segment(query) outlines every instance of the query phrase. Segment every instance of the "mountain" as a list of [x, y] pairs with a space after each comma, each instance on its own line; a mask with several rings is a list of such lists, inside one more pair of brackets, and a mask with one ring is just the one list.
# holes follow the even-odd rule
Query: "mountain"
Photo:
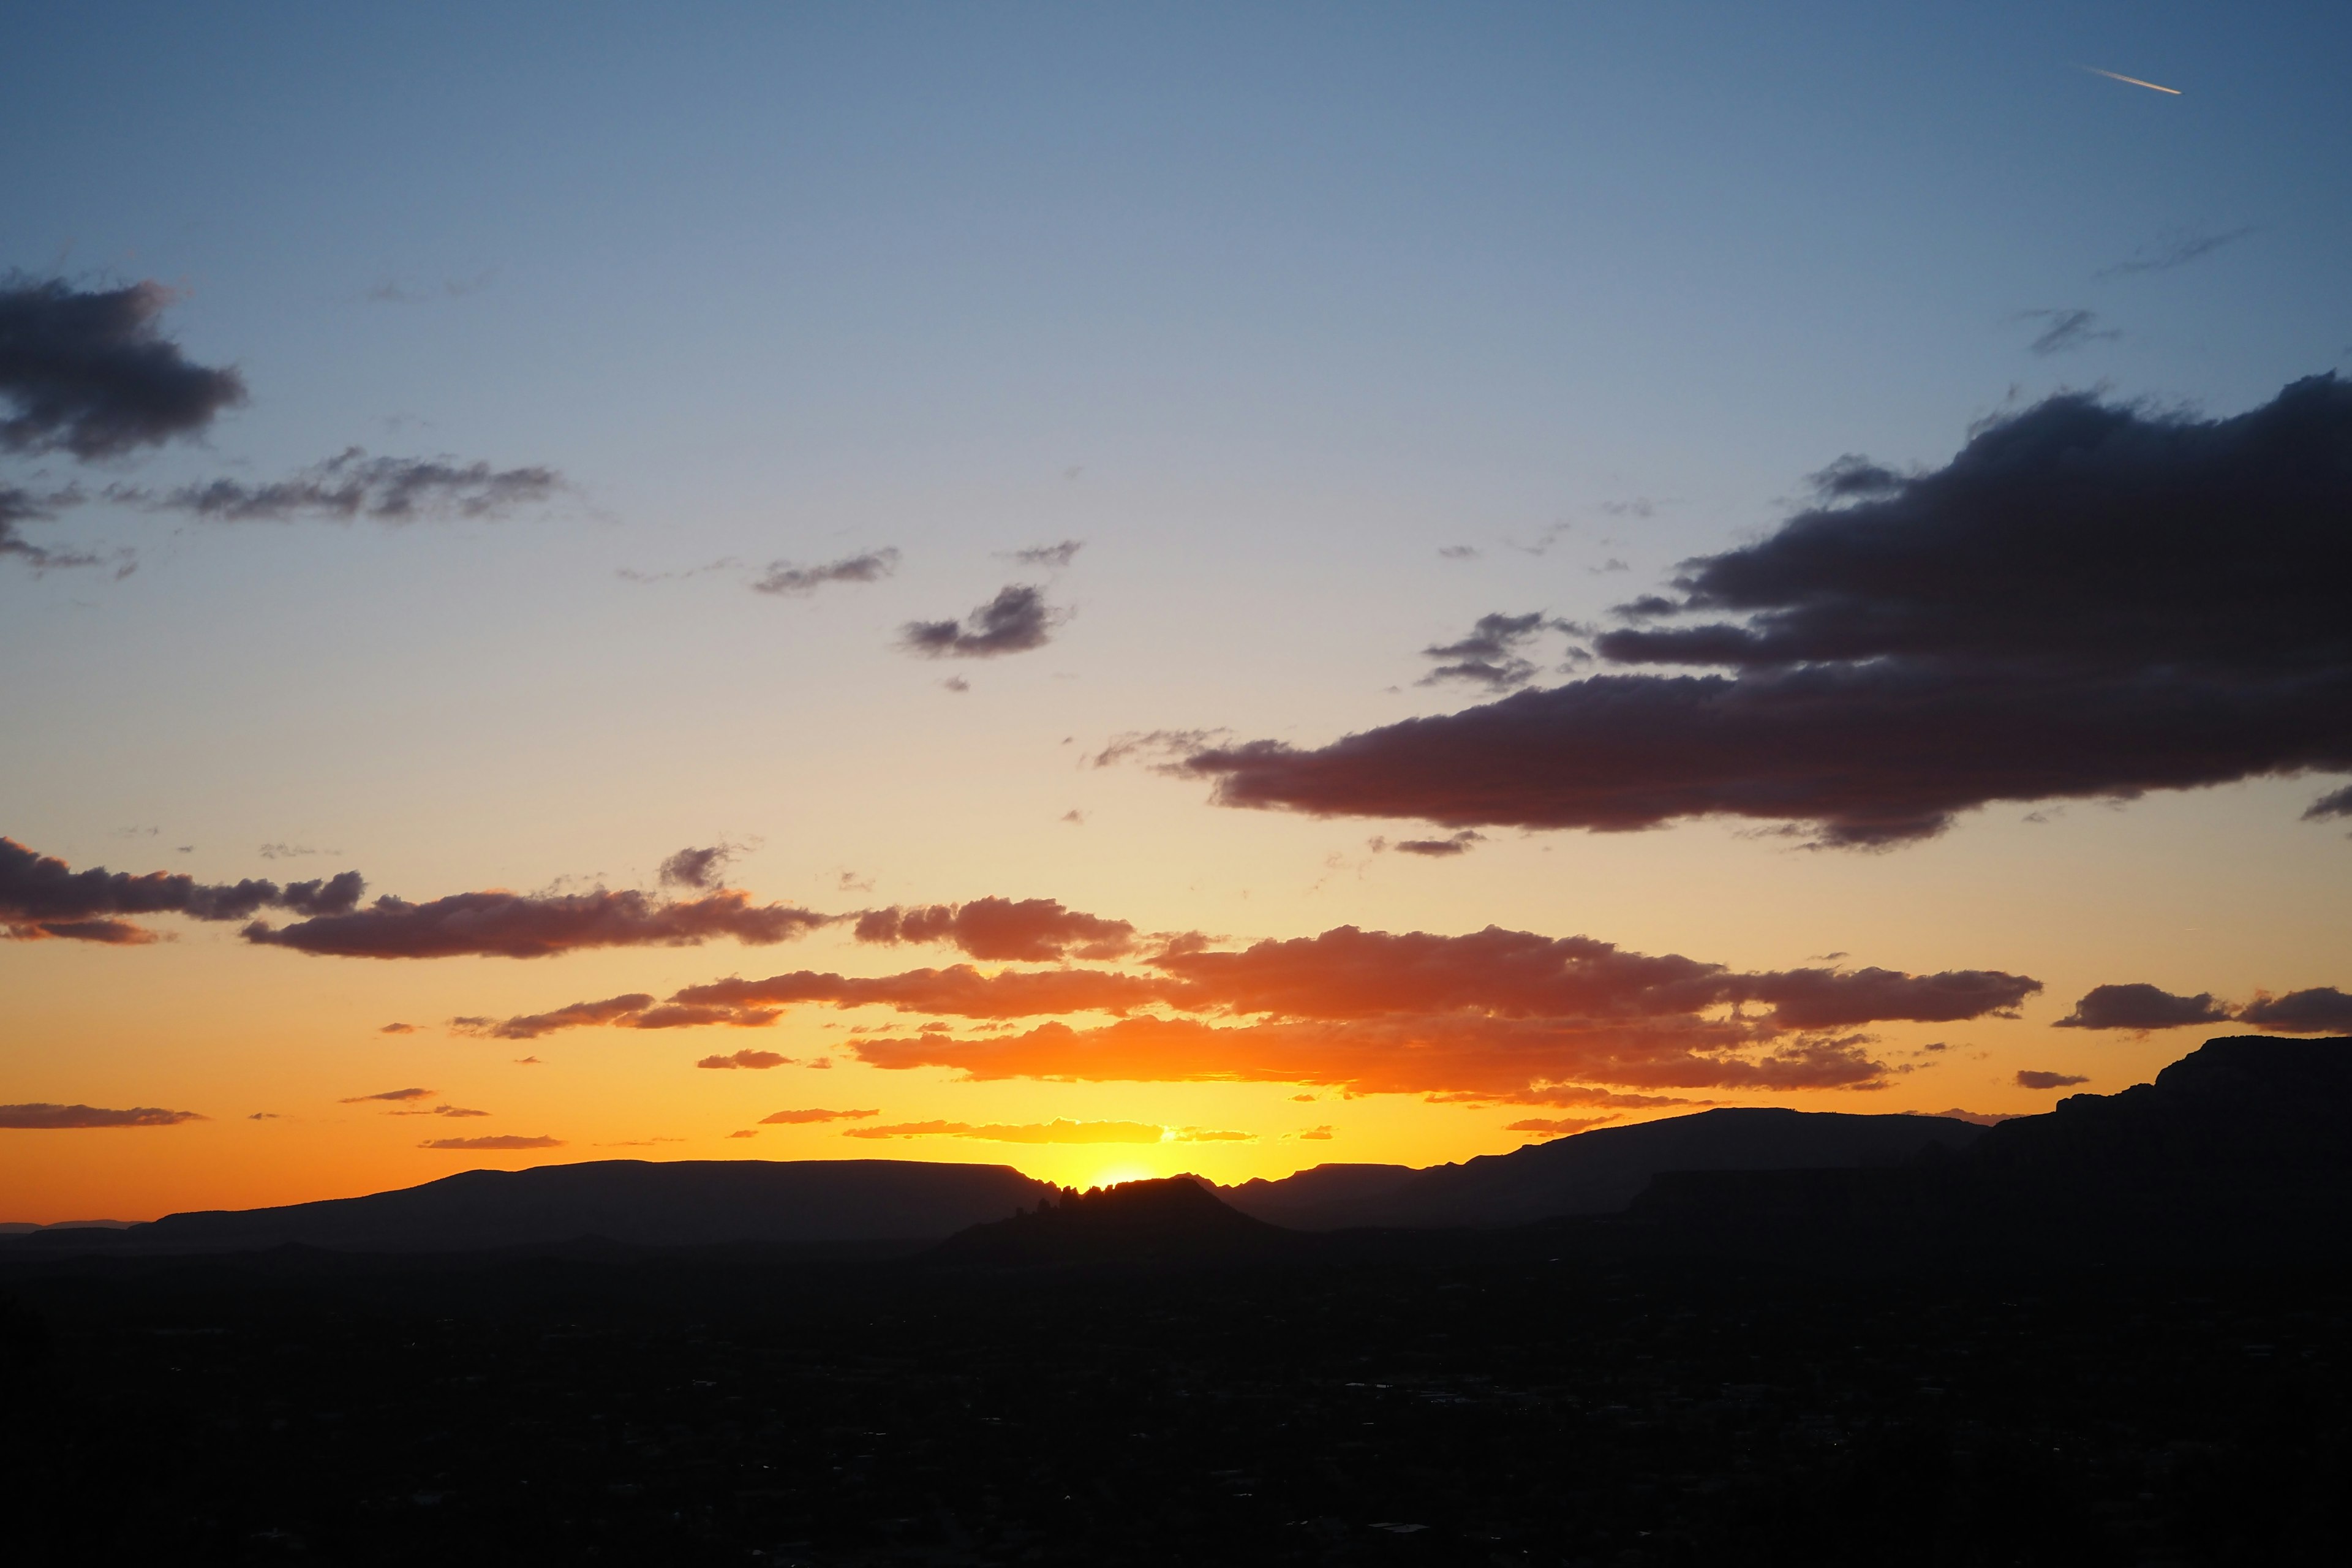
[[1957, 1158], [1890, 1169], [1665, 1170], [1633, 1207], [1629, 1221], [1675, 1245], [1755, 1251], [1812, 1246], [1857, 1254], [1937, 1250], [1948, 1257], [2014, 1254], [2180, 1263], [2334, 1259], [2352, 1244], [2352, 1038], [2301, 1040], [2241, 1037], [2214, 1038], [2145, 1083], [2115, 1094], [2071, 1096], [2047, 1114], [2002, 1121]]
[[1190, 1175], [1131, 1182], [1082, 1193], [1070, 1191], [1013, 1217], [976, 1226], [946, 1240], [926, 1256], [932, 1261], [964, 1265], [1022, 1266], [1053, 1263], [1209, 1263], [1261, 1259], [1289, 1254], [1307, 1239], [1237, 1211]]
[[1362, 1226], [1505, 1226], [1559, 1216], [1624, 1211], [1659, 1172], [1864, 1167], [1903, 1164], [1937, 1147], [1955, 1154], [1979, 1140], [1987, 1128], [1942, 1117], [1808, 1112], [1775, 1108], [1726, 1108], [1625, 1127], [1601, 1129], [1496, 1155], [1408, 1173], [1392, 1166], [1321, 1166], [1277, 1183], [1254, 1182], [1219, 1194], [1241, 1211], [1300, 1229], [1321, 1230]]
[[1008, 1167], [890, 1161], [651, 1163], [620, 1160], [455, 1174], [409, 1189], [273, 1208], [182, 1213], [115, 1232], [37, 1233], [11, 1242], [12, 1247], [73, 1246], [138, 1251], [244, 1250], [289, 1244], [355, 1251], [449, 1251], [551, 1244], [593, 1236], [638, 1245], [937, 1239], [986, 1219], [1002, 1217], [1055, 1190]]

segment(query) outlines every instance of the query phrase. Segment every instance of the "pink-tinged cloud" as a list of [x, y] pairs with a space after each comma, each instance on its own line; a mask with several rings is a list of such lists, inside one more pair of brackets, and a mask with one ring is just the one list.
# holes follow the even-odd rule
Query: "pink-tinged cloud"
[[452, 1032], [468, 1036], [508, 1039], [532, 1039], [561, 1029], [610, 1025], [636, 1016], [655, 1005], [651, 994], [629, 994], [596, 1001], [577, 1002], [546, 1013], [515, 1016], [499, 1021], [470, 1016], [451, 1019]]
[[1006, 962], [1049, 962], [1072, 957], [1097, 960], [1123, 956], [1136, 947], [1136, 930], [1130, 923], [1068, 910], [1056, 900], [1035, 899], [1016, 900], [990, 897], [962, 904], [887, 909], [869, 911], [858, 919], [855, 933], [860, 942], [877, 943], [951, 943], [976, 959]]
[[2015, 1075], [2014, 1081], [2017, 1087], [2033, 1090], [2042, 1090], [2076, 1086], [2091, 1081], [2087, 1076], [2071, 1075], [2048, 1070], [2019, 1069]]
[[1161, 980], [1099, 970], [1008, 971], [987, 976], [969, 964], [940, 969], [921, 969], [876, 978], [854, 978], [828, 973], [796, 972], [759, 980], [731, 979], [682, 989], [672, 997], [676, 1003], [736, 1009], [821, 1004], [847, 1007], [879, 1004], [904, 1012], [991, 1019], [1009, 1019], [1089, 1012], [1123, 1013], [1164, 998], [1169, 988]]
[[388, 1035], [404, 1035], [416, 1032], [415, 1026], [402, 1022], [393, 1022], [381, 1026], [377, 1032]]
[[781, 1110], [761, 1118], [762, 1124], [782, 1124], [791, 1125], [828, 1122], [836, 1121], [870, 1119], [879, 1114], [877, 1110], [845, 1110], [801, 1109]]
[[37, 1102], [0, 1106], [0, 1130], [68, 1130], [168, 1126], [208, 1119], [191, 1111], [142, 1107], [117, 1110], [97, 1108], [80, 1104], [68, 1105]]
[[421, 1149], [467, 1152], [515, 1151], [562, 1147], [565, 1141], [547, 1135], [530, 1136], [508, 1134], [470, 1137], [456, 1137], [426, 1141], [416, 1145]]
[[939, 1137], [1032, 1144], [1158, 1143], [1163, 1141], [1165, 1129], [1160, 1125], [1121, 1121], [1087, 1121], [1058, 1119], [1049, 1123], [1012, 1125], [1001, 1124], [975, 1125], [958, 1121], [934, 1121], [845, 1130], [844, 1136], [878, 1140], [899, 1138]]
[[769, 945], [793, 938], [829, 922], [830, 917], [782, 904], [755, 905], [747, 892], [729, 889], [697, 898], [664, 900], [635, 890], [599, 889], [579, 894], [526, 895], [502, 891], [462, 892], [419, 905], [385, 896], [362, 910], [302, 921], [278, 930], [258, 921], [244, 929], [246, 940], [320, 955], [396, 959], [481, 955], [534, 959], [587, 949], [632, 946], [689, 946], [725, 936], [751, 945]]

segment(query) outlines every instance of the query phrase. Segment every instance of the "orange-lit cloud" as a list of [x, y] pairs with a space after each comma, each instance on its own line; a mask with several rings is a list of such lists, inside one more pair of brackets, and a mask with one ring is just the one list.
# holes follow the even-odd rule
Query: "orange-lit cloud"
[[877, 1110], [848, 1110], [802, 1109], [780, 1110], [761, 1119], [763, 1124], [785, 1124], [790, 1125], [824, 1122], [842, 1120], [859, 1120], [871, 1118], [878, 1114]]
[[782, 1066], [797, 1065], [793, 1059], [772, 1052], [746, 1048], [729, 1055], [715, 1055], [702, 1058], [695, 1064], [697, 1068], [707, 1069], [747, 1069], [764, 1070]]
[[374, 1101], [408, 1102], [430, 1098], [438, 1091], [430, 1089], [412, 1087], [370, 1094], [345, 1098], [339, 1103], [356, 1104]]
[[1507, 1123], [1504, 1131], [1531, 1133], [1545, 1137], [1557, 1137], [1575, 1134], [1616, 1120], [1613, 1115], [1590, 1118], [1549, 1119], [1528, 1119]]
[[1049, 1123], [1020, 1125], [988, 1124], [977, 1126], [961, 1121], [933, 1121], [845, 1130], [844, 1136], [866, 1139], [941, 1137], [1031, 1144], [1156, 1143], [1162, 1142], [1166, 1130], [1160, 1125], [1112, 1121], [1087, 1121], [1058, 1119]]
[[562, 1147], [564, 1140], [544, 1135], [530, 1136], [508, 1134], [470, 1137], [456, 1137], [425, 1141], [417, 1145], [420, 1149], [470, 1152], [513, 1151]]

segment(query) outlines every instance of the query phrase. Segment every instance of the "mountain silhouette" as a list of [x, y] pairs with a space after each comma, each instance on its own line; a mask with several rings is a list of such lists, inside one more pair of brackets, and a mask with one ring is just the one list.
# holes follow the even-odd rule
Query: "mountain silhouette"
[[1305, 1238], [1232, 1208], [1195, 1177], [1180, 1176], [1125, 1183], [1087, 1192], [1067, 1191], [1011, 1218], [978, 1225], [948, 1239], [927, 1255], [932, 1261], [969, 1265], [1022, 1266], [1094, 1263], [1211, 1263], [1269, 1258], [1292, 1253]]
[[[1008, 1167], [880, 1160], [788, 1162], [649, 1162], [618, 1160], [537, 1167], [517, 1172], [478, 1170], [392, 1192], [273, 1208], [181, 1213], [121, 1231], [69, 1233], [71, 1245], [137, 1251], [245, 1250], [292, 1243], [339, 1250], [393, 1251], [464, 1250], [551, 1244], [590, 1237], [638, 1245], [698, 1245], [745, 1241], [807, 1243], [882, 1239], [927, 1242], [1013, 1211], [1053, 1189]], [[69, 1236], [52, 1231], [21, 1238], [16, 1246], [69, 1245]]]
[[1941, 1117], [1807, 1112], [1776, 1108], [1725, 1108], [1625, 1127], [1601, 1129], [1496, 1155], [1412, 1172], [1391, 1166], [1322, 1166], [1276, 1183], [1252, 1182], [1219, 1194], [1242, 1212], [1304, 1230], [1352, 1227], [1508, 1226], [1559, 1216], [1615, 1213], [1626, 1209], [1659, 1172], [1845, 1168], [1903, 1164], [1938, 1146], [1950, 1153], [1965, 1150], [1987, 1131], [1976, 1124]]
[[2000, 1122], [1958, 1156], [1891, 1169], [1663, 1170], [1633, 1206], [1628, 1219], [1681, 1245], [1753, 1250], [1804, 1246], [1860, 1252], [1906, 1247], [2179, 1262], [2333, 1257], [2352, 1241], [2352, 1038], [2284, 1040], [2262, 1036], [2214, 1038], [2145, 1083], [2111, 1095], [2073, 1095], [2046, 1114]]

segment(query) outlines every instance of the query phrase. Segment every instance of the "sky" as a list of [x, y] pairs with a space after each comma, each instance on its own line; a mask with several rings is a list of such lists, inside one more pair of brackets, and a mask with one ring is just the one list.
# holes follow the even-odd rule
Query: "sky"
[[2339, 130], [2351, 17], [2316, 5], [95, 5], [0, 16], [0, 1219], [46, 1221], [299, 1202], [557, 1160], [886, 1158], [999, 1163], [1074, 1184], [1192, 1170], [1228, 1183], [1339, 1160], [1430, 1164], [1721, 1103], [2011, 1116], [2131, 1085], [2217, 1032], [2352, 1033], [2352, 646], [2339, 596], [2352, 557], [2352, 148]]

